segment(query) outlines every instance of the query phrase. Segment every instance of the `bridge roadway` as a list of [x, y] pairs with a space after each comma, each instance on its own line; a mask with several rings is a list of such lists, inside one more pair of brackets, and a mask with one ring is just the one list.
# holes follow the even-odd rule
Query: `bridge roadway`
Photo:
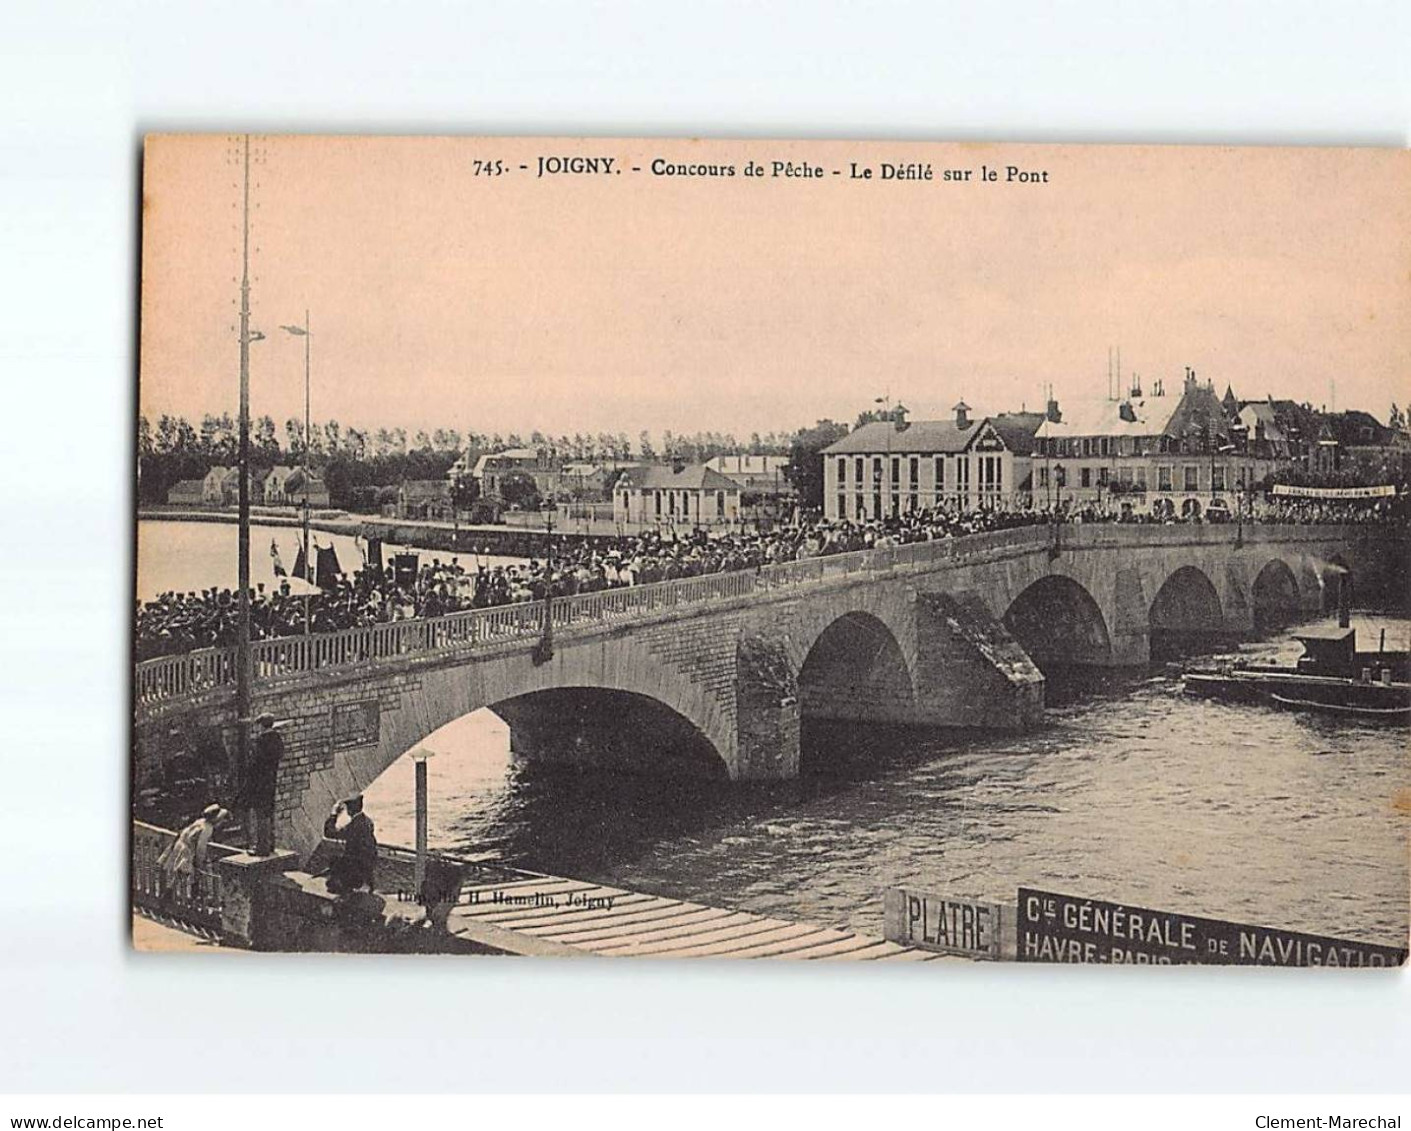
[[[491, 707], [509, 724], [515, 754], [633, 771], [698, 773], [747, 780], [796, 776], [802, 719], [846, 719], [913, 725], [1025, 728], [1042, 719], [1044, 666], [1057, 662], [1111, 666], [1147, 664], [1153, 639], [1194, 634], [1238, 637], [1324, 611], [1345, 571], [1356, 577], [1359, 594], [1403, 583], [1404, 543], [1378, 527], [1100, 524], [1026, 527], [556, 599], [379, 625], [327, 634], [259, 640], [252, 648], [254, 706], [287, 722], [278, 796], [279, 843], [310, 852], [332, 801], [361, 791], [395, 760], [441, 727], [478, 708]], [[139, 663], [134, 678], [136, 775], [140, 787], [176, 750], [223, 762], [237, 746], [234, 649], [213, 649]], [[552, 624], [552, 649], [542, 648], [546, 613]]]

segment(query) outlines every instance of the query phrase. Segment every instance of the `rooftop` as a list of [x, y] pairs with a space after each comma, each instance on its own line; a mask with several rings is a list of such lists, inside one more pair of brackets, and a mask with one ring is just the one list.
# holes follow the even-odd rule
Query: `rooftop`
[[617, 489], [694, 489], [739, 491], [738, 485], [727, 477], [704, 465], [689, 465], [677, 470], [665, 465], [647, 465], [629, 468], [623, 472], [616, 485]]

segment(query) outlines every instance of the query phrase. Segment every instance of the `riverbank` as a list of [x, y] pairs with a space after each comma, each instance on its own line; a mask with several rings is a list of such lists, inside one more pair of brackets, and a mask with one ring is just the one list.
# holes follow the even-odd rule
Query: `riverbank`
[[[478, 553], [483, 555], [520, 558], [543, 557], [547, 553], [549, 533], [546, 527], [456, 524], [433, 520], [410, 520], [326, 510], [310, 513], [310, 528], [320, 532], [351, 537], [378, 538], [384, 542], [454, 553]], [[139, 510], [138, 521], [167, 521], [234, 524], [239, 520], [234, 510], [161, 507], [147, 507]], [[302, 528], [303, 516], [296, 508], [251, 507], [252, 521], [264, 526]], [[553, 534], [556, 544], [585, 542], [590, 545], [608, 542], [611, 536], [556, 529]]]

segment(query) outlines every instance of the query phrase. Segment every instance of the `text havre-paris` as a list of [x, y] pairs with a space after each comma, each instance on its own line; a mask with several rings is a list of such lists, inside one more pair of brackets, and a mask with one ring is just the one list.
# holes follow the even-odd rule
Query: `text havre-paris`
[[1121, 964], [1212, 964], [1349, 967], [1393, 967], [1406, 961], [1406, 950], [1362, 942], [1224, 921], [1021, 888], [1018, 894], [1017, 956], [1020, 961], [1035, 962]]

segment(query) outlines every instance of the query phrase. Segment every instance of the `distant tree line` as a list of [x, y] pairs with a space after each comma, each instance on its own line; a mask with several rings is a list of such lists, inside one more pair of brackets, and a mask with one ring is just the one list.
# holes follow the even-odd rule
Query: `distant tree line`
[[[563, 460], [624, 463], [628, 461], [698, 463], [725, 454], [786, 454], [796, 437], [785, 433], [752, 434], [744, 443], [731, 433], [703, 432], [688, 434], [661, 433], [656, 440], [644, 430], [633, 444], [625, 433], [572, 434], [461, 432], [452, 428], [409, 433], [403, 428], [369, 430], [347, 427], [334, 420], [313, 423], [306, 441], [302, 419], [289, 418], [282, 429], [266, 414], [251, 421], [250, 462], [257, 469], [283, 465], [302, 466], [307, 446], [308, 465], [327, 483], [331, 506], [347, 509], [371, 509], [390, 500], [403, 480], [444, 478], [459, 456], [466, 453], [471, 463], [482, 454], [524, 447], [549, 450]], [[238, 428], [230, 415], [205, 414], [196, 426], [184, 417], [163, 414], [154, 421], [138, 417], [139, 501], [145, 504], [165, 503], [169, 489], [181, 480], [200, 479], [214, 466], [234, 466], [238, 459]]]

